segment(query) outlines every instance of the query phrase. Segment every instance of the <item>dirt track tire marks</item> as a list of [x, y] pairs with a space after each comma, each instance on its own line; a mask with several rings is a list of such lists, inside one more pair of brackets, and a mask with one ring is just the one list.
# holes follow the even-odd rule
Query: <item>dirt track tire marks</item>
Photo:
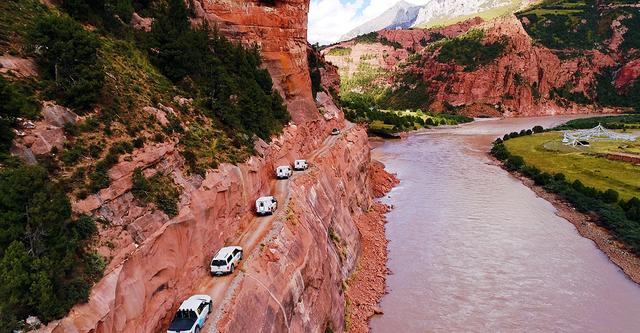
[[[245, 262], [249, 262], [259, 255], [259, 246], [265, 239], [273, 237], [278, 234], [273, 228], [277, 226], [274, 222], [284, 215], [290, 198], [290, 187], [291, 181], [296, 175], [302, 173], [297, 173], [288, 180], [271, 180], [271, 192], [277, 199], [279, 203], [277, 212], [270, 216], [253, 218], [244, 231], [238, 238], [237, 244], [243, 248], [245, 254], [243, 260], [239, 263], [235, 274], [212, 278], [208, 276], [197, 283], [197, 287], [194, 292], [200, 294], [207, 294], [212, 298], [213, 306], [212, 315], [203, 328], [201, 332], [218, 333], [217, 324], [223, 317], [225, 308], [229, 306], [235, 294], [237, 288], [246, 276], [243, 269]], [[355, 126], [348, 122], [346, 127], [340, 135], [327, 137], [320, 147], [307, 157], [310, 162], [328, 152], [338, 140], [342, 138]]]

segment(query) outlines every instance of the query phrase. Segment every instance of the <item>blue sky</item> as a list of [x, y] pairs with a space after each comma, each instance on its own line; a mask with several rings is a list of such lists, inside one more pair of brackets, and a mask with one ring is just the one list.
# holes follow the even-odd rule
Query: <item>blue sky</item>
[[[344, 34], [363, 23], [378, 16], [387, 9], [393, 6], [399, 0], [311, 0], [311, 5], [309, 15], [309, 27], [308, 38], [311, 43], [327, 44], [337, 41], [340, 36]], [[424, 4], [429, 0], [405, 0], [408, 2], [416, 4]]]

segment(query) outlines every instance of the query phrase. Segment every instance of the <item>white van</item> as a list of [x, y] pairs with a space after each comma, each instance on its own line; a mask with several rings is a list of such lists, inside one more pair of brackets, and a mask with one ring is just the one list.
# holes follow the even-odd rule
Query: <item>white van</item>
[[279, 179], [287, 179], [292, 176], [293, 173], [290, 166], [279, 166], [276, 170], [276, 177]]
[[277, 207], [277, 200], [275, 197], [271, 196], [266, 196], [268, 197], [262, 197], [257, 200], [256, 201], [256, 212], [259, 216], [270, 215], [271, 215], [276, 211]]
[[229, 274], [234, 272], [235, 267], [237, 267], [243, 255], [243, 249], [238, 246], [231, 246], [229, 247], [225, 247], [219, 250], [212, 260], [210, 266], [210, 271], [212, 276], [216, 275]]
[[168, 333], [198, 332], [203, 328], [208, 315], [212, 312], [212, 300], [210, 296], [206, 295], [194, 295], [182, 303], [175, 315], [166, 333]]
[[309, 165], [307, 161], [305, 160], [296, 160], [294, 163], [294, 170], [299, 171], [303, 171], [308, 169], [309, 167]]

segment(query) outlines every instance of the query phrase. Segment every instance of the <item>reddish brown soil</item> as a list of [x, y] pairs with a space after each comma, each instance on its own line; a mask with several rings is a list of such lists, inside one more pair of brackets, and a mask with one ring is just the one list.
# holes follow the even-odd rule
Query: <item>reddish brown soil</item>
[[[388, 241], [385, 235], [385, 226], [386, 220], [385, 215], [391, 207], [381, 203], [375, 203], [369, 211], [357, 219], [356, 223], [361, 235], [362, 247], [362, 252], [358, 262], [357, 269], [348, 282], [348, 286], [346, 291], [348, 324], [347, 328], [349, 332], [369, 332], [368, 322], [373, 315], [383, 313], [378, 304], [385, 293], [385, 284], [387, 272], [387, 249]], [[399, 179], [385, 171], [382, 163], [374, 161], [371, 167], [370, 174], [373, 193], [378, 198], [383, 196], [399, 183]]]

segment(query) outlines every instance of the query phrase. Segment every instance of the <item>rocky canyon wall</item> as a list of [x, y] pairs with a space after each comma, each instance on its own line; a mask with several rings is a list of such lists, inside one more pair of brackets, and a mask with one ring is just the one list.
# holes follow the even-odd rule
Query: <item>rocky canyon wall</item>
[[[605, 49], [581, 50], [573, 52], [569, 50], [553, 50], [533, 40], [524, 27], [527, 21], [522, 22], [513, 14], [487, 22], [477, 18], [442, 28], [423, 30], [408, 30], [378, 31], [376, 42], [353, 39], [322, 50], [328, 60], [339, 67], [343, 81], [350, 80], [355, 92], [366, 93], [370, 87], [387, 89], [391, 91], [411, 91], [413, 95], [425, 96], [415, 103], [434, 111], [459, 112], [472, 116], [504, 116], [509, 117], [601, 112], [610, 113], [620, 112], [625, 109], [600, 107], [591, 103], [579, 103], [575, 101], [581, 97], [586, 100], [594, 100], [598, 75], [622, 62], [618, 49], [622, 39], [617, 19], [612, 25], [613, 34], [610, 40], [605, 41]], [[504, 51], [486, 64], [471, 68], [458, 64], [454, 60], [444, 61], [440, 56], [444, 38], [450, 39], [462, 36], [472, 30], [483, 30], [482, 42], [486, 45], [494, 43], [504, 43]], [[615, 79], [616, 88], [623, 90], [640, 76], [637, 61], [631, 61], [621, 69]]]
[[212, 27], [216, 27], [224, 36], [247, 45], [257, 44], [261, 51], [264, 64], [269, 71], [276, 87], [284, 96], [293, 119], [297, 123], [317, 119], [318, 115], [313, 99], [307, 61], [307, 24], [309, 4], [309, 0], [194, 0], [195, 12], [197, 17], [201, 20], [206, 20]]
[[[253, 208], [256, 197], [274, 192], [273, 167], [303, 156], [311, 156], [312, 169], [293, 178], [288, 188], [278, 195], [282, 196], [280, 213], [265, 232], [254, 252], [249, 253], [233, 291], [218, 324], [221, 331], [231, 332], [248, 331], [281, 332], [288, 326], [298, 331], [329, 326], [338, 330], [343, 329], [344, 307], [343, 283], [353, 269], [360, 249], [359, 233], [353, 219], [371, 206], [371, 192], [368, 175], [370, 159], [366, 130], [354, 126], [341, 137], [324, 142], [330, 128], [343, 122], [340, 114], [335, 118], [287, 128], [284, 134], [269, 145], [259, 146], [259, 155], [238, 166], [222, 165], [218, 170], [212, 171], [198, 184], [182, 173], [179, 159], [169, 146], [160, 144], [142, 149], [158, 151], [145, 167], [151, 169], [164, 167], [176, 183], [183, 187], [179, 215], [167, 222], [150, 211], [145, 215], [149, 228], [142, 238], [128, 238], [116, 247], [120, 253], [116, 255], [104, 277], [93, 289], [88, 303], [74, 307], [68, 316], [43, 328], [42, 332], [156, 332], [165, 328], [182, 299], [200, 291], [198, 286], [217, 283], [208, 276], [208, 262], [215, 251], [255, 228]], [[122, 218], [135, 209], [135, 204], [125, 213], [116, 209], [129, 194], [125, 191], [95, 208], [87, 201], [73, 205], [76, 210], [88, 209], [95, 213], [110, 211]], [[119, 164], [122, 173], [121, 184], [130, 183], [133, 169]], [[103, 193], [118, 193], [114, 187]], [[123, 229], [134, 230], [133, 223]], [[281, 308], [286, 312], [286, 323]]]

